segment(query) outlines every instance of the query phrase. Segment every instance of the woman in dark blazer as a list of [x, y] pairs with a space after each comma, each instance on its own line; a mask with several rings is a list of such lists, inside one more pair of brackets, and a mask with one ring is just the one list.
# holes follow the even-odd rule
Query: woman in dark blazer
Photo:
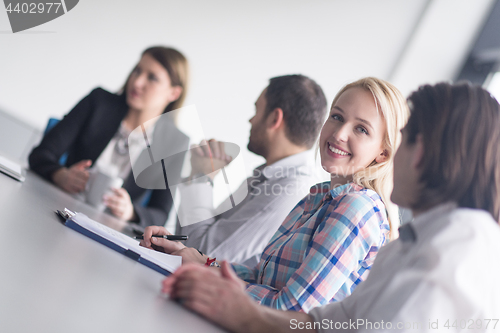
[[[163, 47], [151, 47], [144, 51], [139, 62], [129, 76], [121, 94], [110, 93], [100, 88], [95, 89], [75, 106], [43, 139], [39, 146], [33, 149], [29, 157], [30, 168], [69, 193], [78, 193], [84, 191], [89, 175], [88, 168], [96, 162], [108, 145], [116, 143], [115, 149], [124, 148], [128, 154], [128, 141], [123, 138], [123, 132], [127, 133], [164, 113], [180, 108], [185, 98], [188, 78], [188, 64], [186, 58], [175, 49]], [[173, 202], [169, 189], [153, 190], [146, 206], [141, 205], [148, 190], [138, 187], [130, 170], [122, 188], [113, 190], [113, 194], [106, 197], [104, 202], [111, 213], [119, 218], [137, 223], [142, 226], [155, 225], [164, 225]], [[172, 125], [163, 128], [162, 142], [152, 143], [172, 146], [177, 151], [188, 151], [189, 138]], [[172, 164], [165, 166], [169, 173], [169, 179], [180, 178], [182, 165], [177, 158]], [[58, 161], [64, 153], [69, 153], [64, 167]]]

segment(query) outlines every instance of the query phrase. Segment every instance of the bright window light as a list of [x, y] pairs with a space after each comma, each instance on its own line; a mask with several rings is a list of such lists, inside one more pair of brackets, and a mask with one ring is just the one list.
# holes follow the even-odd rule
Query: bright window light
[[500, 102], [500, 72], [496, 72], [493, 76], [487, 88], [490, 93]]

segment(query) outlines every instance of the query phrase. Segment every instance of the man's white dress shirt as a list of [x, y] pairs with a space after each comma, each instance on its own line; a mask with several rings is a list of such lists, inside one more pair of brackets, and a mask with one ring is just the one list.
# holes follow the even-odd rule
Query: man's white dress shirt
[[[342, 301], [313, 309], [310, 314], [314, 318], [318, 332], [500, 332], [500, 228], [487, 211], [459, 208], [453, 202], [438, 206], [418, 216], [411, 222], [401, 227], [400, 238], [383, 247], [377, 257], [368, 278], [357, 287], [353, 294]], [[299, 323], [291, 323], [291, 327]]]
[[[262, 165], [254, 170], [254, 175], [241, 184], [240, 188], [235, 191], [235, 196], [248, 189], [248, 194], [244, 200], [232, 209], [225, 211], [229, 202], [229, 198], [221, 204], [223, 213], [218, 213], [218, 208], [213, 208], [213, 196], [212, 187], [208, 184], [193, 184], [179, 187], [181, 195], [181, 205], [180, 214], [189, 214], [193, 216], [216, 216], [203, 221], [182, 227], [177, 226], [177, 233], [190, 236], [184, 245], [196, 248], [210, 256], [222, 260], [254, 266], [259, 262], [260, 256], [264, 248], [288, 214], [302, 198], [308, 194], [310, 187], [320, 180], [314, 165], [314, 153], [310, 150], [281, 159], [270, 166]], [[189, 209], [183, 209], [183, 200], [189, 200]]]

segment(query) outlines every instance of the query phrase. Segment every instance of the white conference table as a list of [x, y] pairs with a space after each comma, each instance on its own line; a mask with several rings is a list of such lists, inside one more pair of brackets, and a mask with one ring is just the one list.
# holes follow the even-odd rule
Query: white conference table
[[137, 262], [63, 225], [53, 211], [65, 208], [84, 213], [93, 219], [116, 229], [122, 228], [125, 223], [104, 213], [99, 212], [82, 202], [75, 199], [33, 173], [28, 171], [25, 183], [18, 182], [0, 173], [0, 293], [0, 332], [48, 332], [52, 333], [99, 332], [221, 332], [221, 329], [162, 295], [160, 291], [164, 276]]

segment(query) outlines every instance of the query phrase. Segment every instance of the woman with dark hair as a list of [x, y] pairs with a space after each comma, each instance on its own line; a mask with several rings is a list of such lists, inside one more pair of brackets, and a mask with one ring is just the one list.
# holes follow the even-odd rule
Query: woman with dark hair
[[499, 326], [500, 300], [499, 267], [500, 251], [499, 213], [500, 209], [500, 105], [487, 91], [478, 86], [442, 84], [423, 86], [408, 98], [411, 114], [407, 126], [402, 130], [403, 140], [394, 159], [394, 187], [391, 198], [396, 204], [412, 209], [414, 220], [400, 228], [400, 237], [380, 250], [367, 279], [342, 301], [314, 308], [308, 313], [275, 310], [257, 305], [244, 293], [244, 285], [225, 261], [218, 271], [197, 265], [183, 266], [164, 281], [163, 291], [186, 306], [225, 328], [235, 332], [279, 332], [300, 330], [307, 332], [387, 332], [428, 332], [457, 331], [496, 332]]
[[[116, 175], [125, 180], [122, 188], [113, 190], [113, 194], [104, 197], [104, 203], [112, 214], [122, 219], [138, 223], [143, 226], [152, 225], [163, 225], [166, 221], [173, 202], [169, 190], [153, 190], [146, 206], [141, 205], [147, 191], [136, 185], [131, 167], [142, 151], [144, 138], [133, 130], [142, 125], [148, 137], [153, 137], [155, 124], [152, 120], [163, 114], [181, 107], [187, 92], [188, 74], [188, 64], [186, 58], [178, 51], [172, 48], [158, 46], [149, 48], [144, 51], [140, 60], [128, 77], [121, 94], [110, 93], [100, 88], [95, 89], [75, 106], [43, 139], [39, 146], [31, 152], [29, 159], [31, 169], [69, 193], [75, 194], [84, 191], [89, 177], [89, 166], [96, 166], [101, 170], [113, 170]], [[189, 139], [172, 124], [166, 130], [163, 126], [162, 131], [167, 131], [167, 141], [162, 144], [175, 146], [177, 151], [187, 151]], [[174, 165], [167, 165], [169, 172], [169, 179], [179, 178], [182, 165], [178, 165], [179, 158]], [[62, 167], [58, 162], [63, 153], [68, 153], [66, 164]]]

